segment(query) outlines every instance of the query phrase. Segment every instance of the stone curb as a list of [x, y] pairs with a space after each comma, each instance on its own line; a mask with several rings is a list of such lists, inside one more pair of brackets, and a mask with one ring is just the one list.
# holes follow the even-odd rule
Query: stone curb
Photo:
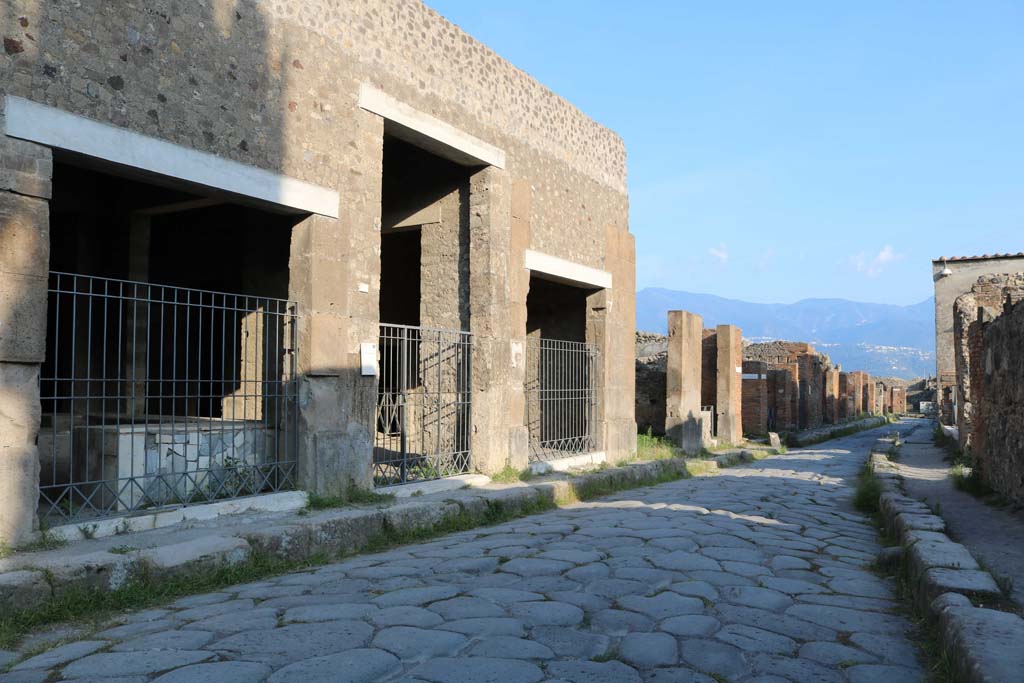
[[869, 466], [880, 482], [883, 492], [879, 499], [879, 510], [889, 533], [898, 539], [903, 550], [903, 565], [914, 602], [938, 630], [942, 644], [962, 680], [971, 683], [998, 683], [1019, 681], [1024, 665], [1024, 620], [1016, 614], [974, 606], [975, 602], [1001, 602], [1005, 598], [991, 575], [982, 569], [966, 547], [953, 541], [945, 532], [945, 523], [922, 502], [904, 495], [899, 484], [901, 478], [888, 456], [892, 444], [879, 441], [871, 450]]
[[887, 418], [883, 416], [875, 416], [856, 421], [843, 424], [831, 425], [825, 428], [819, 428], [796, 433], [790, 436], [796, 448], [815, 445], [837, 438], [853, 434], [838, 434], [852, 427], [856, 428], [854, 433], [890, 424]]
[[104, 550], [74, 555], [53, 551], [0, 560], [0, 611], [33, 609], [74, 590], [114, 591], [141, 575], [161, 577], [183, 576], [222, 566], [240, 564], [259, 556], [300, 561], [323, 555], [340, 558], [371, 548], [374, 544], [404, 535], [444, 528], [453, 521], [483, 526], [496, 509], [512, 517], [529, 514], [540, 506], [570, 504], [593, 495], [655, 484], [665, 479], [714, 474], [717, 470], [759, 459], [754, 452], [743, 450], [705, 459], [674, 458], [636, 463], [554, 480], [496, 490], [469, 489], [415, 499], [404, 498], [386, 507], [353, 507], [305, 513], [272, 513], [264, 522], [224, 533], [213, 530], [181, 542], [122, 553]]

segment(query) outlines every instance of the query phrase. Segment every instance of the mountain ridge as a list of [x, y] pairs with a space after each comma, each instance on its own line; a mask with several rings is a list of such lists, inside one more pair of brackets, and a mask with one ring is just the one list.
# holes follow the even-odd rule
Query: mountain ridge
[[744, 338], [752, 341], [785, 340], [810, 342], [846, 369], [863, 370], [873, 375], [899, 377], [907, 379], [934, 374], [934, 304], [931, 298], [909, 305], [869, 303], [837, 298], [807, 298], [790, 304], [749, 302], [714, 295], [662, 288], [644, 288], [637, 292], [637, 330], [663, 333], [667, 329], [667, 310], [686, 310], [702, 315], [706, 327], [722, 324], [732, 324], [741, 328]]

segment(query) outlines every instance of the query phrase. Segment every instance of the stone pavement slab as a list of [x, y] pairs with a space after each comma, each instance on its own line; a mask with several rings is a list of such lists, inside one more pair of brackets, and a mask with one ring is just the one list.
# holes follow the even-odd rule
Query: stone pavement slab
[[139, 681], [268, 681], [272, 683], [377, 680], [437, 683], [639, 683], [733, 681], [738, 683], [924, 680], [911, 639], [914, 627], [896, 611], [893, 583], [873, 575], [868, 565], [880, 546], [871, 523], [849, 506], [853, 485], [877, 434], [868, 432], [702, 477], [637, 489], [499, 525], [477, 529], [179, 601], [162, 609], [125, 615], [100, 629], [16, 665], [24, 667], [5, 676], [39, 674], [36, 680], [101, 676], [135, 677]]

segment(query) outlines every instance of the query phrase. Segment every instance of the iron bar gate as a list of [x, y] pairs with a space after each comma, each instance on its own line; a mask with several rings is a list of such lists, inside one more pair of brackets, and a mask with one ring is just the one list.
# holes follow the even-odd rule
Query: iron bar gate
[[526, 345], [526, 420], [530, 438], [530, 461], [550, 460], [595, 451], [599, 447], [596, 432], [598, 391], [596, 387], [598, 352], [595, 344], [539, 338], [528, 338]]
[[381, 323], [379, 339], [380, 366], [376, 410], [376, 429], [373, 461], [375, 485], [384, 486], [440, 478], [468, 472], [470, 464], [471, 378], [472, 335], [466, 332]]
[[294, 488], [297, 435], [295, 364], [295, 305], [291, 301], [54, 272], [49, 275], [47, 351], [40, 382], [42, 417], [39, 442], [41, 466], [39, 515], [50, 524], [180, 504], [191, 504]]

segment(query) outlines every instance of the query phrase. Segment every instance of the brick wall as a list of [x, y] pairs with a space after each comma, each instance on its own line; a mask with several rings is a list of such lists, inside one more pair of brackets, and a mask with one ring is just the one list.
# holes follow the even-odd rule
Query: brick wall
[[976, 386], [981, 389], [972, 397], [975, 407], [974, 433], [972, 451], [975, 465], [987, 484], [1015, 504], [1024, 504], [1024, 363], [1019, 362], [1024, 355], [1024, 300], [1003, 307], [1002, 315], [983, 323], [978, 351], [981, 369]]
[[764, 436], [768, 430], [768, 366], [765, 362], [744, 360], [742, 366], [743, 373], [742, 386], [742, 420], [744, 433], [753, 436]]
[[643, 433], [651, 432], [656, 435], [664, 434], [666, 411], [666, 392], [667, 336], [650, 333], [636, 332], [635, 391], [635, 412], [638, 432]]
[[714, 406], [717, 401], [717, 364], [718, 360], [717, 335], [715, 329], [704, 329], [703, 334], [701, 380], [701, 406]]

